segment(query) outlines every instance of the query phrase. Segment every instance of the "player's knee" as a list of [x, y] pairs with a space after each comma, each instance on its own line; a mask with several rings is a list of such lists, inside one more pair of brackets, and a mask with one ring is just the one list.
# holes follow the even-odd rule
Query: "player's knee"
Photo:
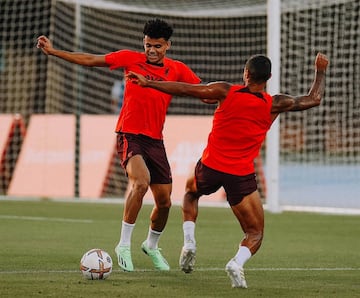
[[155, 207], [154, 207], [157, 211], [158, 212], [163, 215], [166, 214], [168, 214], [170, 211], [171, 206], [171, 202], [170, 200], [166, 201], [165, 200], [163, 201], [159, 201], [155, 203]]
[[186, 182], [185, 191], [187, 193], [195, 193], [197, 190], [195, 180], [193, 176], [189, 178], [188, 178]]
[[189, 217], [192, 218], [195, 216], [197, 216], [197, 209], [199, 196], [197, 193], [191, 192], [186, 192], [183, 199], [182, 208], [183, 214], [185, 214]]
[[191, 201], [199, 199], [200, 195], [195, 191], [190, 190], [186, 190], [184, 197], [184, 200]]
[[183, 201], [182, 207], [183, 211], [191, 211], [197, 206], [197, 202], [200, 196], [199, 197], [198, 193], [190, 191], [187, 191], [184, 196]]
[[171, 205], [171, 201], [170, 198], [163, 197], [165, 198], [157, 199], [156, 201], [156, 205], [158, 209], [170, 209], [172, 204]]
[[145, 195], [149, 187], [149, 182], [143, 179], [139, 179], [135, 180], [132, 186], [132, 191], [139, 194], [144, 195]]
[[162, 190], [162, 191], [153, 192], [155, 203], [156, 207], [159, 209], [170, 209], [171, 205], [171, 203], [170, 192], [166, 190]]

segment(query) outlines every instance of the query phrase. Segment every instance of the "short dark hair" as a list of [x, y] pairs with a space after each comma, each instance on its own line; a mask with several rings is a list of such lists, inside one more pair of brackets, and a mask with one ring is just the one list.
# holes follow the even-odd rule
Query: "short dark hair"
[[271, 76], [271, 62], [269, 58], [264, 55], [255, 55], [249, 58], [249, 59], [246, 63], [245, 67], [247, 68], [249, 72], [250, 78], [254, 83], [263, 83], [267, 81]]
[[159, 38], [163, 38], [167, 41], [169, 40], [173, 33], [173, 29], [171, 25], [164, 21], [159, 19], [153, 19], [148, 21], [147, 21], [144, 26], [143, 34], [151, 38], [157, 39]]

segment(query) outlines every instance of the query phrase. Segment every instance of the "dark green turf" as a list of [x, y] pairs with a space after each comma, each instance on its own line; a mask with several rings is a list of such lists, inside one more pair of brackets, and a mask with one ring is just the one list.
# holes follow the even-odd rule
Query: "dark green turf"
[[246, 275], [249, 289], [232, 289], [229, 280], [224, 271], [225, 264], [235, 253], [242, 235], [239, 225], [228, 208], [209, 208], [201, 207], [196, 232], [198, 249], [197, 254], [196, 271], [191, 274], [184, 274], [178, 270], [178, 259], [182, 243], [182, 226], [180, 208], [176, 206], [172, 208], [168, 224], [160, 242], [164, 255], [170, 263], [171, 272], [155, 272], [148, 257], [142, 253], [140, 246], [147, 234], [151, 206], [145, 205], [140, 214], [134, 231], [132, 249], [135, 272], [127, 273], [120, 271], [116, 265], [109, 279], [102, 281], [88, 281], [83, 279], [79, 270], [79, 262], [83, 253], [92, 248], [99, 247], [109, 252], [116, 264], [116, 259], [113, 249], [118, 240], [123, 205], [119, 204], [107, 204], [75, 203], [44, 201], [26, 202], [1, 200], [0, 205], [0, 297], [266, 297], [360, 297], [360, 216], [327, 215], [285, 212], [281, 214], [266, 214], [265, 236], [262, 248], [246, 265]]

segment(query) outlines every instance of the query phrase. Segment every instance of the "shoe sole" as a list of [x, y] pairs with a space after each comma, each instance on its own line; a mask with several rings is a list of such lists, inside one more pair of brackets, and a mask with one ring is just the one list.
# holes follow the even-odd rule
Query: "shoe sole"
[[121, 260], [123, 260], [119, 255], [118, 257], [118, 264], [123, 271], [128, 272], [132, 272], [133, 270], [134, 269], [130, 269], [126, 267], [126, 264], [124, 267], [123, 263], [127, 263]]
[[[156, 270], [165, 271], [169, 271], [170, 269], [170, 267], [169, 264], [167, 268], [157, 268], [154, 263], [155, 268]], [[151, 258], [151, 257], [144, 247], [145, 246], [141, 246], [142, 251], [148, 256]], [[164, 258], [163, 259], [166, 261]]]
[[126, 263], [125, 259], [124, 259], [120, 256], [120, 252], [119, 254], [115, 248], [115, 254], [116, 252], [118, 264], [121, 269], [126, 272], [130, 272], [134, 271], [133, 267], [132, 269], [126, 267], [126, 265], [125, 266], [122, 264], [126, 264]]
[[194, 252], [190, 250], [185, 253], [182, 253], [181, 255], [180, 266], [181, 270], [185, 273], [191, 273], [193, 270], [194, 265], [190, 263], [195, 260], [195, 252]]
[[231, 281], [233, 289], [234, 288], [247, 288], [247, 285], [245, 279], [241, 278], [236, 270], [230, 267], [228, 267], [227, 266], [226, 271]]

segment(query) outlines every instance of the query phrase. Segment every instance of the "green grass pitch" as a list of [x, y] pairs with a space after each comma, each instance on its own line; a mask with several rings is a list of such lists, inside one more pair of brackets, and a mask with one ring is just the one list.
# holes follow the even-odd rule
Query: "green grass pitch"
[[[195, 271], [190, 274], [185, 274], [178, 269], [178, 259], [182, 244], [182, 232], [181, 209], [177, 206], [172, 207], [168, 224], [160, 241], [160, 246], [171, 267], [170, 272], [154, 272], [150, 259], [141, 251], [140, 246], [147, 235], [151, 206], [144, 204], [133, 232], [132, 250], [135, 272], [127, 273], [120, 271], [117, 265], [114, 249], [119, 237], [120, 227], [123, 205], [118, 203], [85, 203], [42, 201], [18, 201], [0, 200], [0, 297], [185, 297], [342, 297], [360, 297], [360, 216], [327, 215], [285, 212], [281, 214], [266, 213], [265, 236], [262, 248], [246, 265], [245, 272], [249, 289], [232, 289], [223, 267], [235, 253], [243, 235], [238, 224], [229, 208], [219, 208], [201, 207], [196, 229], [197, 245], [197, 259]], [[79, 270], [79, 261], [84, 252], [92, 248], [103, 248], [113, 257], [114, 269], [110, 277], [103, 281], [89, 281], [83, 279]]]

